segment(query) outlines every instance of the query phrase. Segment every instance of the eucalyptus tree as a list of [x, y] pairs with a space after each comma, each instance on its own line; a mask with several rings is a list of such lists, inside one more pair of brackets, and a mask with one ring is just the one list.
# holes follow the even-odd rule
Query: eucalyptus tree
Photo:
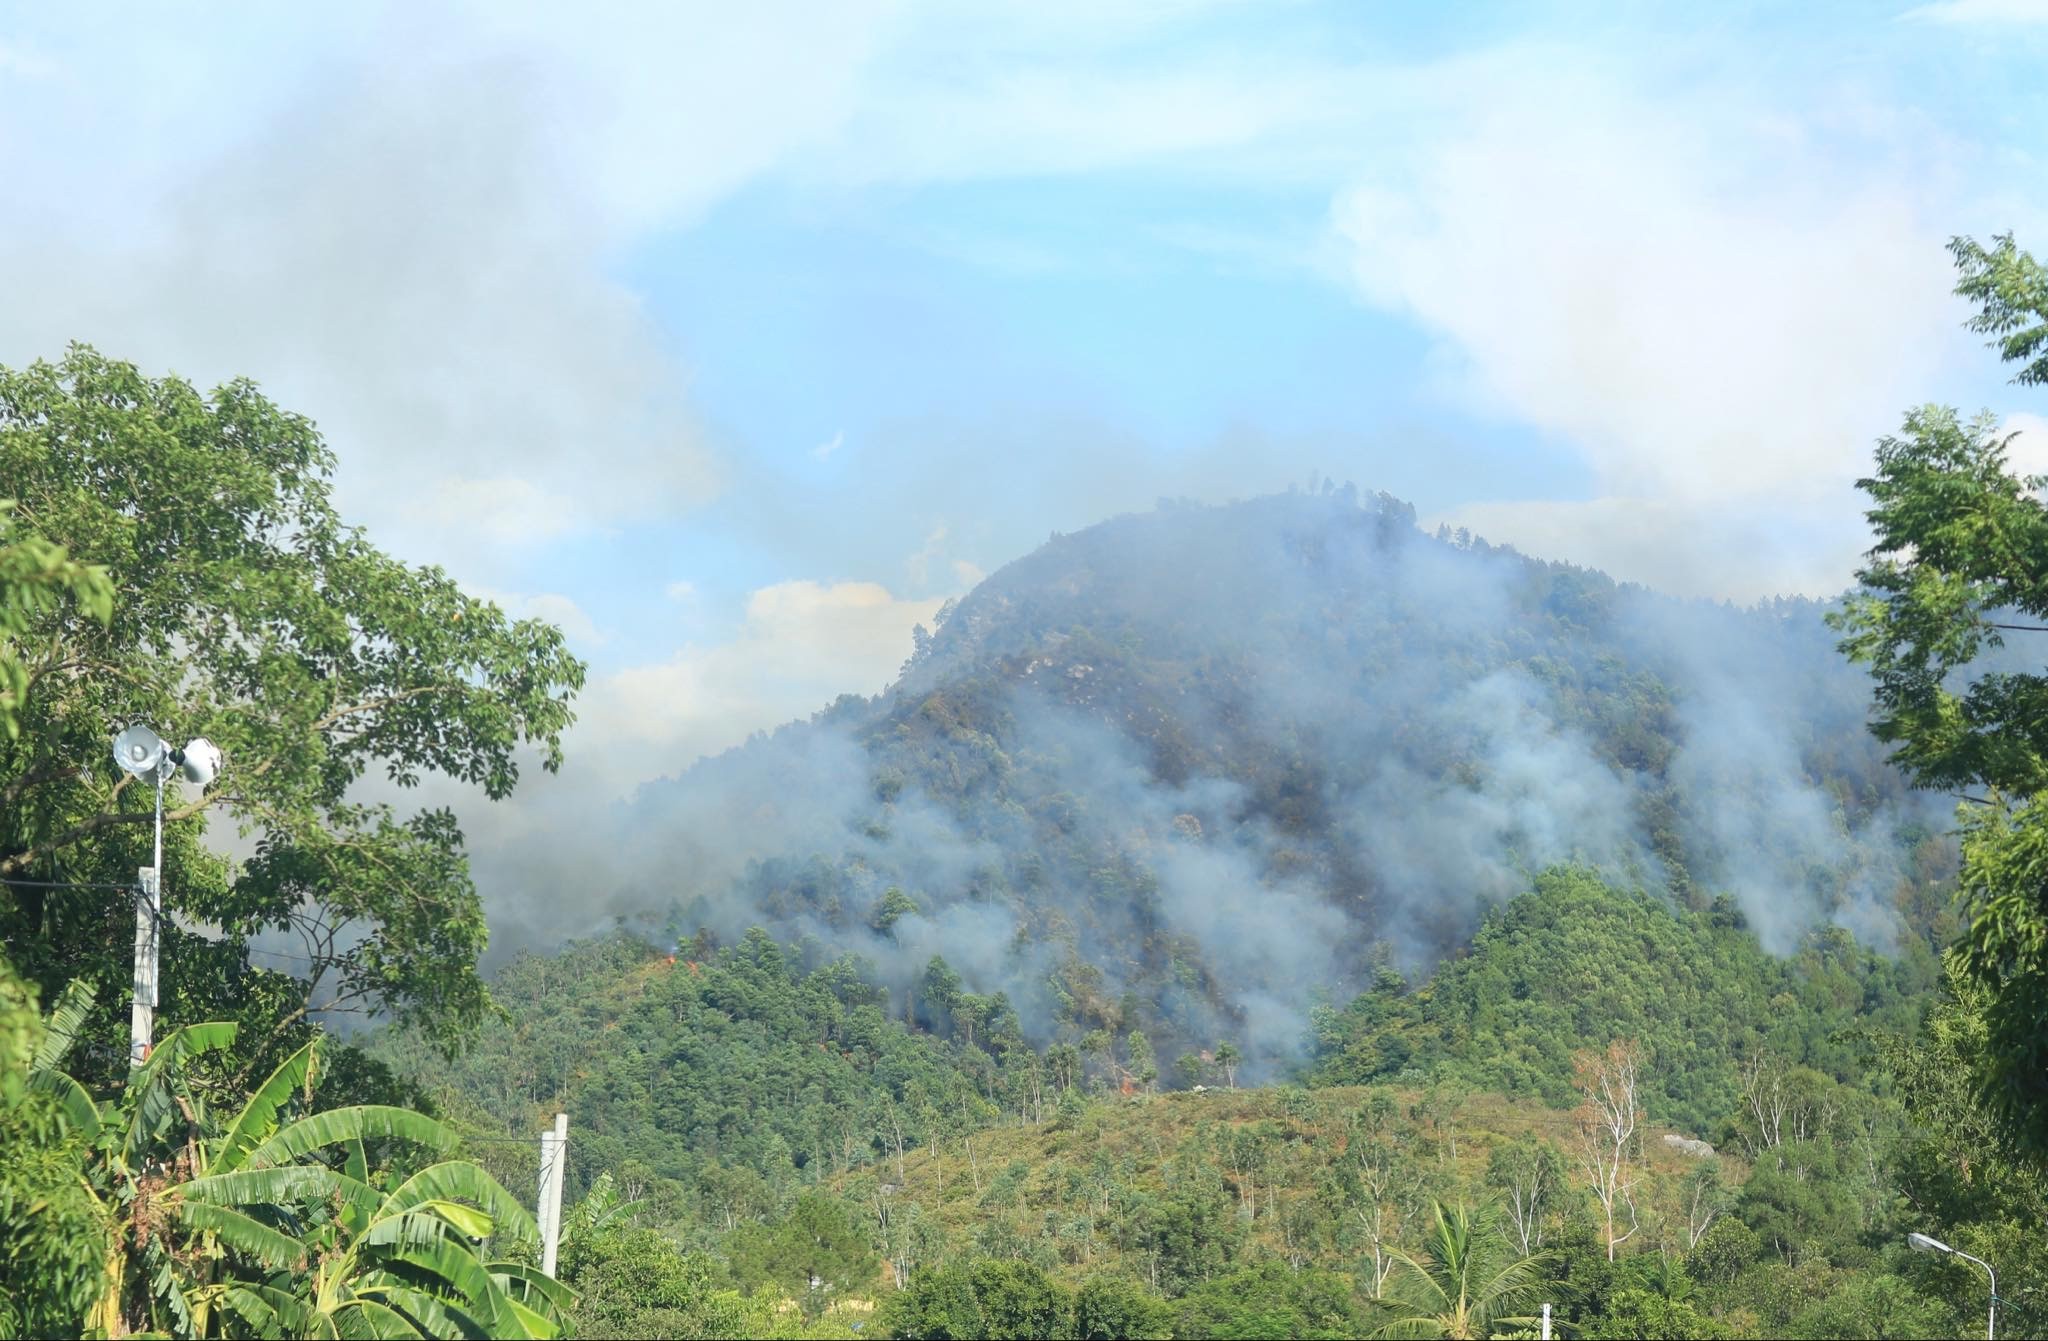
[[[444, 808], [407, 812], [387, 798], [435, 773], [505, 798], [528, 760], [555, 770], [584, 670], [553, 625], [519, 620], [461, 590], [443, 570], [398, 562], [340, 519], [329, 497], [334, 457], [312, 423], [237, 380], [206, 393], [74, 345], [59, 361], [0, 371], [0, 497], [12, 498], [14, 522], [81, 569], [52, 568], [48, 550], [35, 561], [86, 599], [10, 602], [0, 624], [7, 731], [0, 731], [0, 879], [42, 883], [0, 886], [0, 930], [19, 969], [47, 992], [76, 977], [98, 984], [105, 1013], [117, 1008], [128, 978], [129, 906], [104, 890], [48, 889], [48, 883], [121, 884], [149, 861], [151, 799], [107, 757], [110, 731], [141, 718], [176, 740], [203, 734], [226, 750], [226, 770], [208, 792], [172, 796], [166, 815], [165, 1024], [240, 1015], [245, 1048], [274, 1057], [300, 1042], [308, 1012], [379, 1009], [450, 1042], [482, 1016], [489, 998], [474, 968], [486, 933], [455, 816]], [[284, 974], [252, 971], [243, 946], [264, 930], [298, 933], [303, 952]], [[248, 858], [231, 864], [200, 842], [204, 826], [241, 832]], [[109, 610], [87, 572], [103, 572], [114, 596]]]

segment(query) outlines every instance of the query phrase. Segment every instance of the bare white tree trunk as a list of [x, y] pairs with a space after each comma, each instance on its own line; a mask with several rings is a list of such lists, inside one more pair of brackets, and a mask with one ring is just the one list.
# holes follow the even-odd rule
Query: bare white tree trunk
[[1524, 1256], [1530, 1256], [1542, 1242], [1540, 1217], [1544, 1169], [1539, 1162], [1525, 1174], [1518, 1173], [1511, 1179], [1506, 1202], [1511, 1224]]
[[[1609, 1261], [1614, 1260], [1616, 1247], [1636, 1233], [1639, 1226], [1633, 1195], [1637, 1179], [1630, 1148], [1641, 1118], [1639, 1091], [1641, 1061], [1638, 1048], [1632, 1041], [1612, 1043], [1604, 1054], [1581, 1054], [1576, 1063], [1580, 1091], [1585, 1100], [1577, 1114], [1579, 1164], [1603, 1212]], [[1630, 1228], [1618, 1236], [1615, 1229], [1618, 1207], [1626, 1210]]]

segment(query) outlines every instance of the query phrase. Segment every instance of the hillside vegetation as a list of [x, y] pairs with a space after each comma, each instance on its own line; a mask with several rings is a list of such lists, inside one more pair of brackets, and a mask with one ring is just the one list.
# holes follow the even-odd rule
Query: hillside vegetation
[[[575, 1183], [639, 1199], [629, 1219], [731, 1306], [856, 1321], [870, 1304], [912, 1334], [982, 1334], [1027, 1297], [1074, 1323], [1084, 1295], [1172, 1335], [1351, 1335], [1387, 1320], [1378, 1299], [1428, 1246], [1436, 1203], [1484, 1210], [1539, 1265], [1544, 1297], [1577, 1335], [1944, 1335], [1969, 1279], [1903, 1248], [1908, 1228], [2034, 1260], [2020, 1227], [2048, 1207], [2040, 1180], [1931, 1117], [1963, 1108], [1957, 1076], [1907, 1045], [1939, 998], [1940, 967], [1925, 949], [1887, 957], [1821, 931], [1788, 958], [1768, 955], [1727, 904], [1694, 912], [1567, 867], [1546, 873], [1487, 920], [1469, 948], [1414, 988], [1393, 972], [1349, 1004], [1318, 1011], [1296, 1084], [1233, 1090], [1221, 1047], [1149, 1063], [1143, 1037], [1027, 1043], [1011, 1025], [906, 1026], [875, 966], [842, 957], [814, 967], [758, 932], [727, 948], [669, 951], [622, 934], [514, 963], [496, 984], [509, 1016], [449, 1070], [389, 1038], [381, 1055], [430, 1082], [445, 1113], [483, 1140], [471, 1152], [511, 1187], [532, 1181], [531, 1136], [559, 1104], [571, 1114]], [[1635, 1129], [1604, 1147], [1620, 1193], [1601, 1205], [1596, 1078], [1622, 1050], [1635, 1059]], [[796, 1272], [797, 1243], [838, 1245]], [[616, 1326], [647, 1325], [614, 1297]]]

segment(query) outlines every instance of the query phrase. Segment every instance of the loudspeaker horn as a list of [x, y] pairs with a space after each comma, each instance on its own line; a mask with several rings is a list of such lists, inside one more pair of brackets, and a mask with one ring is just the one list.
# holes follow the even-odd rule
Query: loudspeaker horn
[[136, 723], [123, 730], [114, 740], [113, 751], [116, 764], [125, 771], [139, 778], [153, 777], [166, 758], [166, 747], [157, 734], [145, 725]]
[[218, 775], [223, 762], [223, 755], [220, 749], [204, 737], [194, 739], [174, 756], [185, 779], [203, 788], [212, 782]]

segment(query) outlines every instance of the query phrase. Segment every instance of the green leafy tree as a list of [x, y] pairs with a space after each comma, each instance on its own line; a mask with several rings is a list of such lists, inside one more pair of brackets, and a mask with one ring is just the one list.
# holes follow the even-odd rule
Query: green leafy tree
[[2026, 386], [2048, 382], [2048, 270], [2017, 245], [2013, 234], [1996, 236], [1990, 249], [1960, 236], [1949, 247], [1961, 274], [1956, 293], [1979, 304], [1979, 313], [1967, 324], [1971, 330], [1995, 336], [1993, 343], [2004, 361], [2024, 364], [2013, 380]]
[[1237, 1071], [1242, 1059], [1238, 1048], [1228, 1040], [1218, 1043], [1213, 1053], [1215, 1064], [1223, 1074], [1228, 1088], [1235, 1090]]
[[[554, 770], [584, 670], [553, 625], [508, 619], [497, 607], [464, 594], [443, 571], [395, 562], [337, 516], [328, 497], [333, 457], [313, 427], [238, 380], [207, 394], [74, 345], [61, 361], [0, 370], [0, 465], [18, 524], [87, 567], [64, 567], [32, 546], [30, 569], [59, 574], [85, 601], [10, 603], [0, 660], [17, 665], [0, 745], [0, 877], [126, 883], [149, 858], [152, 797], [107, 758], [108, 724], [145, 719], [174, 741], [203, 734], [225, 751], [226, 768], [210, 790], [167, 797], [166, 906], [164, 1024], [228, 1017], [265, 1025], [242, 1033], [239, 1047], [279, 1055], [303, 1042], [306, 1012], [376, 1008], [451, 1042], [482, 1017], [488, 999], [474, 966], [486, 933], [455, 817], [444, 809], [404, 813], [360, 798], [354, 784], [374, 775], [406, 787], [435, 772], [503, 798], [517, 785], [523, 749]], [[102, 895], [14, 889], [0, 894], [0, 930], [23, 975], [47, 991], [75, 977], [95, 983], [110, 1032], [129, 976], [127, 907]], [[248, 970], [243, 939], [264, 929], [298, 934], [306, 962], [289, 976]], [[212, 819], [250, 834], [253, 856], [235, 865], [207, 855], [198, 833]], [[108, 621], [103, 588], [89, 570], [101, 570], [120, 596]], [[225, 940], [185, 933], [189, 922], [216, 928]]]
[[0, 1336], [53, 1336], [75, 1333], [101, 1291], [107, 1252], [105, 1225], [99, 1207], [80, 1176], [87, 1150], [78, 1120], [93, 1109], [89, 1097], [65, 1094], [51, 1068], [69, 1045], [84, 1014], [84, 1001], [69, 993], [46, 1018], [38, 1012], [34, 994], [0, 954], [0, 1152], [0, 1223], [8, 1227], [0, 1237]]
[[19, 736], [19, 714], [30, 687], [30, 675], [20, 643], [40, 621], [70, 601], [81, 615], [105, 625], [112, 617], [113, 587], [103, 569], [75, 561], [59, 546], [38, 536], [17, 534], [13, 500], [0, 499], [0, 733], [11, 739]]
[[916, 902], [899, 887], [889, 886], [877, 902], [870, 918], [870, 927], [879, 934], [890, 935], [896, 923], [904, 916], [918, 914], [920, 910]]
[[[1901, 1278], [1883, 1272], [1850, 1278], [1826, 1298], [1809, 1304], [1791, 1317], [1784, 1334], [1792, 1337], [1849, 1341], [1882, 1341], [1909, 1338], [1972, 1336], [1984, 1320], [1981, 1313], [1963, 1317], [1947, 1304], [1922, 1294]], [[2002, 1326], [2011, 1326], [2003, 1312], [2000, 1319]], [[2014, 1330], [2007, 1335], [2028, 1335], [2032, 1333]], [[1683, 1335], [1708, 1335], [1698, 1332]]]
[[1154, 1050], [1148, 1037], [1140, 1030], [1133, 1029], [1128, 1035], [1127, 1042], [1130, 1075], [1133, 1082], [1149, 1094], [1158, 1077], [1158, 1070]]
[[[1963, 972], [1989, 990], [1981, 1097], [2037, 1151], [2048, 1154], [2048, 1035], [2038, 1027], [2048, 1010], [2048, 740], [2048, 677], [2005, 650], [2005, 635], [2048, 632], [2048, 509], [2039, 492], [2048, 480], [2011, 473], [2006, 445], [1989, 416], [1964, 424], [1954, 410], [1929, 405], [1906, 415], [1903, 435], [1879, 441], [1875, 475], [1859, 482], [1874, 504], [1867, 515], [1877, 539], [1858, 577], [1863, 589], [1834, 620], [1847, 655], [1869, 667], [1875, 686], [1874, 733], [1894, 746], [1892, 757], [1920, 785], [1959, 791], [1980, 804], [1964, 828], [1962, 885], [1972, 919], [1962, 945]], [[2036, 385], [2048, 374], [2048, 277], [2008, 234], [1988, 250], [1965, 238], [1951, 244], [1962, 276], [1957, 291], [1980, 305], [1971, 327], [1993, 336], [2003, 358], [2024, 364], [2015, 381]]]
[[1398, 1265], [1376, 1302], [1388, 1317], [1374, 1336], [1421, 1338], [1485, 1338], [1499, 1327], [1527, 1325], [1531, 1318], [1517, 1314], [1541, 1287], [1540, 1271], [1544, 1256], [1516, 1254], [1487, 1215], [1476, 1216], [1462, 1204], [1450, 1209], [1439, 1202], [1434, 1206], [1434, 1223], [1420, 1258], [1396, 1251]]
[[579, 1292], [570, 1317], [576, 1335], [587, 1338], [682, 1337], [728, 1337], [748, 1334], [745, 1311], [739, 1294], [713, 1288], [713, 1264], [702, 1253], [689, 1251], [655, 1229], [608, 1226], [568, 1239], [561, 1252], [562, 1281]]
[[893, 1337], [1022, 1339], [1063, 1337], [1071, 1332], [1072, 1298], [1032, 1264], [983, 1258], [922, 1274], [910, 1288], [892, 1297], [882, 1311], [879, 1323], [885, 1334]]
[[842, 1201], [816, 1191], [798, 1196], [781, 1221], [773, 1227], [749, 1226], [731, 1241], [734, 1274], [745, 1283], [766, 1283], [799, 1302], [809, 1317], [822, 1312], [832, 1298], [844, 1294], [850, 1286], [863, 1286], [878, 1273], [880, 1262], [865, 1233], [857, 1228]]
[[1644, 1341], [1689, 1341], [1728, 1336], [1727, 1330], [1688, 1301], [1671, 1299], [1652, 1289], [1628, 1288], [1615, 1292], [1598, 1324], [1586, 1334], [1590, 1338], [1640, 1339]]
[[1175, 1304], [1174, 1336], [1186, 1337], [1247, 1338], [1354, 1338], [1362, 1335], [1366, 1321], [1353, 1304], [1349, 1282], [1333, 1272], [1314, 1269], [1295, 1271], [1281, 1261], [1270, 1260], [1222, 1274], [1187, 1291]]
[[[927, 1006], [935, 1008], [948, 1018], [960, 1006], [963, 994], [962, 981], [958, 973], [949, 966], [942, 956], [935, 955], [929, 960], [920, 985], [921, 996]], [[943, 1020], [935, 1017], [932, 1022], [935, 1031]]]
[[1094, 1276], [1085, 1281], [1075, 1296], [1072, 1334], [1081, 1341], [1110, 1341], [1114, 1338], [1130, 1338], [1136, 1341], [1171, 1337], [1174, 1313], [1168, 1303], [1148, 1293], [1138, 1282], [1115, 1276]]

